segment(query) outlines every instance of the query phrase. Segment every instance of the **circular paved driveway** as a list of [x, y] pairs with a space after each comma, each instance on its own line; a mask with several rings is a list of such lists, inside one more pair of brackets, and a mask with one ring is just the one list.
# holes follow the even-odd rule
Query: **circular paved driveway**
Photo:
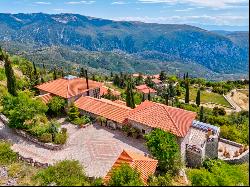
[[104, 127], [100, 127], [99, 125], [95, 124], [86, 128], [80, 129], [73, 125], [68, 123], [61, 126], [68, 129], [69, 138], [65, 147], [63, 150], [56, 151], [48, 150], [42, 147], [28, 141], [14, 134], [11, 130], [6, 127], [1, 126], [0, 133], [7, 135], [10, 140], [14, 143], [12, 147], [14, 151], [18, 152], [22, 155], [26, 157], [31, 157], [36, 160], [41, 162], [54, 163], [60, 160], [69, 159], [77, 160], [84, 166], [86, 174], [91, 177], [103, 177], [110, 169], [124, 148], [125, 149], [130, 150], [141, 153], [149, 153], [144, 145], [144, 140], [140, 139], [140, 140], [128, 137], [122, 132], [118, 130], [111, 130]]

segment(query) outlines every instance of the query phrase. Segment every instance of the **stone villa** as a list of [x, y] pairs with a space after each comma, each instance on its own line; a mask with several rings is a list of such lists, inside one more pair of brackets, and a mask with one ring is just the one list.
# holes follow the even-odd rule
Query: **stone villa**
[[[113, 127], [113, 129], [120, 129], [126, 125], [130, 125], [139, 129], [142, 135], [150, 133], [153, 129], [158, 128], [176, 135], [180, 148], [182, 159], [187, 165], [194, 167], [199, 167], [205, 158], [219, 158], [232, 163], [240, 163], [248, 161], [249, 150], [247, 149], [241, 152], [240, 156], [235, 154], [236, 151], [242, 150], [242, 145], [220, 138], [220, 130], [218, 127], [200, 122], [196, 120], [197, 113], [153, 102], [147, 100], [143, 102], [134, 109], [129, 108], [120, 102], [114, 102], [106, 99], [100, 98], [100, 88], [102, 84], [94, 81], [68, 76], [68, 77], [59, 79], [42, 84], [36, 87], [40, 90], [40, 97], [45, 101], [56, 95], [66, 99], [70, 103], [74, 103], [81, 113], [95, 118], [99, 116], [103, 117], [107, 119], [107, 125]], [[125, 152], [122, 155], [133, 155]], [[130, 156], [132, 160], [134, 159]]]

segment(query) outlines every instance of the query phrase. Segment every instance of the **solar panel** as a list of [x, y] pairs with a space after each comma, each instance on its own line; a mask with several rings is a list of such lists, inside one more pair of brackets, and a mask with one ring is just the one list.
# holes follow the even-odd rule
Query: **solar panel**
[[202, 130], [204, 131], [208, 131], [208, 129], [214, 130], [213, 131], [216, 135], [219, 131], [219, 128], [215, 126], [209, 124], [194, 120], [192, 126]]

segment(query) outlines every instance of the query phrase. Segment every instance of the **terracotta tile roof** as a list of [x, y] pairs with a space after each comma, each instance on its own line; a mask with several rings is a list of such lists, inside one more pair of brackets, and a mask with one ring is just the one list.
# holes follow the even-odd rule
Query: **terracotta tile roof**
[[148, 180], [149, 175], [154, 174], [157, 166], [158, 161], [154, 159], [150, 158], [138, 153], [126, 150], [123, 150], [121, 154], [120, 154], [118, 158], [113, 165], [111, 169], [104, 178], [104, 181], [107, 185], [107, 183], [111, 177], [112, 173], [112, 170], [118, 167], [122, 164], [125, 163], [129, 164], [132, 168], [137, 169], [138, 173], [139, 172], [144, 183], [145, 185], [147, 182], [147, 178]]
[[145, 85], [143, 85], [136, 86], [136, 88], [138, 91], [139, 92], [147, 94], [150, 92], [151, 93], [157, 93], [157, 91], [151, 88], [144, 84]]
[[[75, 78], [70, 80], [64, 78], [60, 78], [55, 80], [47, 82], [37, 86], [35, 87], [38, 88], [40, 90], [59, 96], [65, 98], [70, 98], [77, 95], [81, 94], [87, 91], [87, 88], [86, 79], [79, 78]], [[95, 81], [89, 80], [89, 90], [96, 88], [101, 86], [101, 83]]]
[[123, 105], [119, 104], [116, 103], [106, 99], [97, 99], [92, 97], [86, 96], [85, 97], [81, 97], [77, 100], [75, 102], [76, 107], [83, 110], [94, 114], [100, 116], [104, 117], [108, 119], [119, 123], [123, 123], [128, 114], [132, 109]]
[[122, 94], [120, 92], [113, 89], [109, 88], [105, 86], [101, 86], [100, 89], [100, 94], [101, 96], [107, 94], [108, 93], [108, 89], [110, 89], [113, 95], [114, 94], [115, 96], [119, 96]]
[[187, 133], [191, 125], [197, 114], [196, 113], [173, 107], [172, 107], [162, 104], [149, 101], [145, 101], [142, 103], [132, 111], [130, 113], [128, 117], [129, 120], [132, 120], [151, 127], [155, 128], [159, 128], [166, 131], [170, 132], [180, 137], [184, 137]]
[[162, 83], [162, 81], [158, 79], [154, 78], [156, 79], [152, 79], [152, 81], [156, 84]]
[[160, 74], [156, 74], [156, 75], [151, 76], [156, 79], [159, 79], [160, 78]]
[[112, 101], [115, 103], [126, 106], [126, 102], [125, 102], [121, 100], [114, 100], [116, 101]]
[[41, 98], [41, 100], [42, 100], [44, 104], [46, 104], [51, 100], [53, 96], [49, 93], [47, 94], [37, 96], [37, 98]]

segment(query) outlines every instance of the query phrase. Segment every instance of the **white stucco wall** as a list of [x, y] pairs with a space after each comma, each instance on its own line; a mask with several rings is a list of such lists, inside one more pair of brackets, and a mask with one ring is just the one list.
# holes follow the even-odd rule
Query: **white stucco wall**
[[190, 135], [191, 135], [191, 131], [189, 128], [189, 130], [185, 137], [181, 138], [182, 137], [178, 137], [178, 143], [180, 147], [181, 157], [183, 162], [185, 162], [186, 158], [186, 144], [188, 144]]

